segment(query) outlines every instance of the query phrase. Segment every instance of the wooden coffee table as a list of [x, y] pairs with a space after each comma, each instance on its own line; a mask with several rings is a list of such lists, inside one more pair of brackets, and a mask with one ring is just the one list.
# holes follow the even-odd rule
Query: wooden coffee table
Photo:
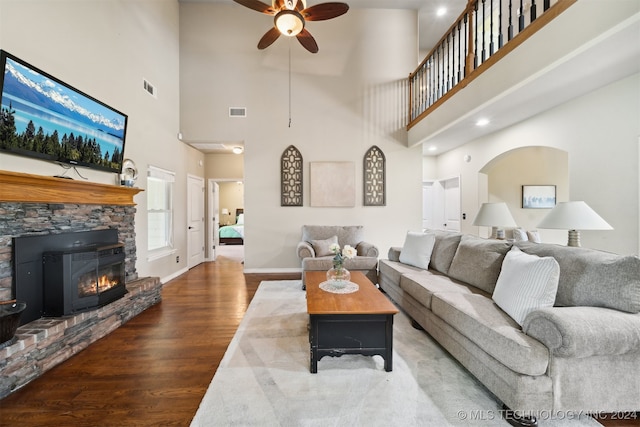
[[305, 276], [307, 303], [307, 310], [310, 320], [309, 336], [310, 346], [310, 373], [317, 373], [317, 363], [324, 355], [339, 356], [346, 354], [360, 354], [368, 356], [379, 355], [384, 358], [384, 369], [388, 372], [392, 370], [393, 325], [393, 316], [399, 311], [370, 280], [362, 272], [351, 272], [351, 281], [359, 285], [359, 291], [346, 294], [331, 293], [320, 289], [319, 285], [326, 280], [326, 271], [307, 271]]

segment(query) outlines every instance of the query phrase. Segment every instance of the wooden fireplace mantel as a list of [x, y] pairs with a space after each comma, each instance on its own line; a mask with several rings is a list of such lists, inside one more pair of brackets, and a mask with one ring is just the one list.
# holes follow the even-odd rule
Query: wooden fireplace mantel
[[111, 205], [121, 205], [130, 206], [135, 205], [133, 198], [136, 194], [143, 190], [138, 188], [127, 187], [60, 178], [5, 171], [0, 170], [0, 202], [64, 203]]

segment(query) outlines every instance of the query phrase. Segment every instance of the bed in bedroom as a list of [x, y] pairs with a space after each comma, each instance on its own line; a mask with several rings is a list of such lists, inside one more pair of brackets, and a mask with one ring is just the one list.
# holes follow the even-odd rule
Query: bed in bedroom
[[219, 228], [219, 241], [221, 245], [243, 245], [244, 233], [244, 214], [242, 209], [238, 209], [236, 212], [236, 224], [233, 225], [223, 226]]

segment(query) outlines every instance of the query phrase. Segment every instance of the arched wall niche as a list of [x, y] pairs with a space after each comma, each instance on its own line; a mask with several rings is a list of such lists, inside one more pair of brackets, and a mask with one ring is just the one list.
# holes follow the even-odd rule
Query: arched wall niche
[[[507, 151], [495, 157], [489, 161], [480, 169], [478, 178], [480, 202], [506, 202], [518, 226], [526, 230], [538, 230], [537, 225], [551, 209], [522, 209], [522, 185], [556, 185], [556, 201], [569, 201], [569, 156], [567, 151], [555, 148], [542, 146], [526, 146]], [[539, 229], [543, 242], [566, 244], [566, 231]], [[490, 230], [486, 227], [480, 227], [480, 234], [486, 237]]]

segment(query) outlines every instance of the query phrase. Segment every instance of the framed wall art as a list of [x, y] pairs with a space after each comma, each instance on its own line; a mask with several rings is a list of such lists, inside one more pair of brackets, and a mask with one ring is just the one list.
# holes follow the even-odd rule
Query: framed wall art
[[281, 157], [281, 206], [303, 206], [303, 159], [299, 150], [291, 144], [283, 153]]
[[386, 206], [386, 159], [384, 153], [376, 146], [372, 146], [365, 154], [363, 162], [363, 194], [364, 198], [363, 202], [364, 206]]
[[310, 206], [315, 207], [355, 207], [355, 166], [354, 162], [310, 162]]
[[522, 185], [522, 208], [527, 209], [549, 209], [555, 207], [556, 203], [556, 185]]

